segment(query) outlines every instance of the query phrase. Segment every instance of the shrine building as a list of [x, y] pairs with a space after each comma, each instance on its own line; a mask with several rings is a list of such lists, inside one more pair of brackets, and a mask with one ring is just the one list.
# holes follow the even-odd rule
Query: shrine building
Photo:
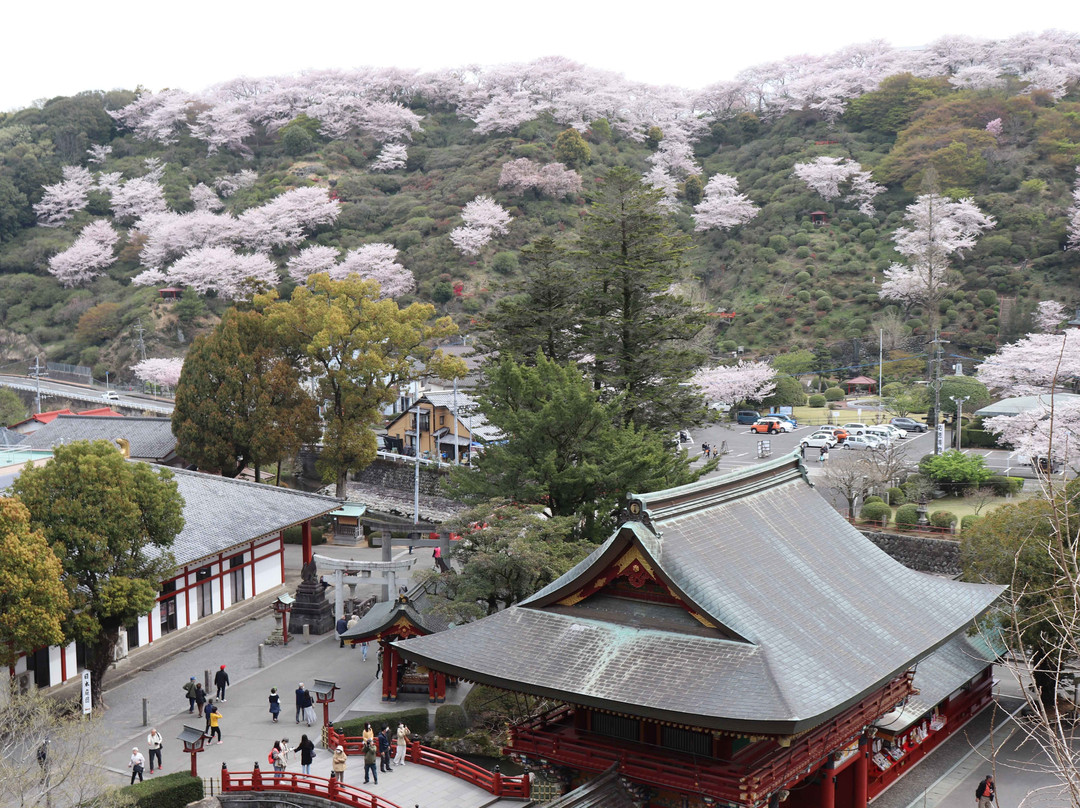
[[799, 457], [790, 455], [722, 476], [651, 494], [629, 496], [617, 531], [577, 566], [523, 602], [479, 621], [392, 643], [404, 659], [433, 671], [520, 694], [537, 705], [530, 717], [511, 727], [506, 752], [577, 787], [614, 767], [651, 808], [712, 805], [802, 808], [863, 808], [896, 778], [991, 702], [993, 647], [969, 630], [1003, 592], [1003, 587], [960, 582], [911, 570], [885, 554], [840, 516], [810, 483]]

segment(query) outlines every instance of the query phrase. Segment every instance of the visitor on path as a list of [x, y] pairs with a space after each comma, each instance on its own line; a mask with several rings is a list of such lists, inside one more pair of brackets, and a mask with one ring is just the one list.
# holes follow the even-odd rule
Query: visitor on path
[[346, 615], [343, 614], [337, 621], [336, 626], [336, 630], [339, 636], [339, 642], [340, 640], [339, 648], [344, 648], [345, 646], [343, 635], [347, 630], [348, 626], [348, 621]]
[[310, 727], [317, 723], [317, 717], [310, 692], [305, 690], [307, 703], [303, 712], [303, 719], [308, 727]]
[[377, 661], [377, 666], [375, 676], [376, 680], [381, 677], [382, 667], [382, 658], [381, 647], [379, 651], [376, 655]]
[[295, 692], [296, 710], [296, 723], [299, 724], [301, 720], [305, 715], [305, 710], [311, 706], [312, 702], [310, 694], [305, 688], [302, 681]]
[[196, 694], [198, 686], [196, 679], [193, 675], [188, 682], [182, 687], [189, 701], [189, 714], [194, 713], [196, 704]]
[[407, 746], [410, 740], [411, 732], [404, 722], [400, 722], [397, 731], [397, 742], [396, 753], [394, 761], [395, 764], [401, 766], [405, 765], [405, 758], [407, 750]]
[[976, 790], [977, 808], [991, 808], [996, 796], [996, 789], [992, 775], [987, 775], [979, 784]]
[[[352, 630], [360, 621], [359, 615], [354, 613], [349, 619], [347, 625], [347, 629]], [[351, 647], [354, 651], [357, 646], [355, 642], [351, 643]]]
[[710, 445], [706, 442], [701, 443], [701, 452], [704, 457], [708, 458], [710, 451]]
[[157, 761], [157, 769], [163, 769], [161, 755], [163, 738], [155, 728], [151, 728], [146, 740], [149, 752], [150, 774], [154, 773], [155, 769], [155, 757]]
[[366, 662], [368, 653], [368, 642], [364, 642], [360, 643], [362, 654], [362, 662]]
[[145, 759], [136, 746], [132, 751], [128, 766], [132, 769], [130, 784], [134, 784], [136, 775], [141, 783], [143, 781], [143, 775]]
[[347, 758], [343, 747], [339, 745], [335, 749], [332, 760], [332, 771], [331, 775], [332, 779], [336, 779], [340, 783], [344, 783], [344, 777]]
[[216, 706], [213, 706], [209, 718], [210, 725], [209, 726], [210, 733], [208, 738], [212, 741], [215, 736], [217, 737], [217, 743], [219, 744], [223, 743], [219, 724], [222, 714], [217, 710]]
[[272, 717], [274, 724], [278, 722], [280, 711], [280, 696], [277, 691], [276, 687], [271, 689], [268, 699], [269, 701], [269, 711]]
[[803, 461], [807, 460], [806, 459], [806, 452], [807, 448], [806, 444], [802, 444], [800, 448], [800, 454]]
[[819, 456], [819, 463], [823, 464], [827, 462], [829, 458], [829, 452], [827, 447], [822, 447]]
[[435, 560], [435, 569], [441, 572], [448, 572], [449, 568], [442, 557], [441, 546], [436, 546], [433, 551], [433, 557]]
[[362, 732], [362, 737], [365, 744], [373, 741], [375, 736], [374, 731], [370, 723], [366, 723], [364, 728]]
[[[373, 741], [365, 742], [364, 751], [365, 768], [364, 771], [364, 784], [369, 784], [369, 777], [374, 780], [374, 784], [378, 784], [377, 775], [375, 764], [377, 755], [376, 746]], [[336, 752], [335, 754], [335, 762], [336, 760]]]
[[274, 779], [281, 779], [285, 769], [285, 762], [281, 746], [279, 741], [275, 741], [271, 750], [268, 756], [268, 760], [272, 765], [274, 773]]
[[225, 665], [221, 665], [219, 671], [215, 674], [214, 681], [216, 689], [216, 696], [220, 702], [226, 702], [225, 694], [226, 688], [230, 682]]
[[195, 694], [195, 702], [197, 713], [202, 715], [207, 701], [207, 695], [201, 683], [196, 683]]
[[209, 735], [210, 723], [210, 716], [216, 709], [212, 699], [208, 699], [203, 709], [203, 713], [205, 720], [204, 734]]
[[389, 727], [384, 727], [378, 735], [377, 740], [378, 751], [380, 759], [380, 772], [388, 772], [391, 770], [390, 759]]
[[296, 749], [300, 754], [300, 761], [302, 774], [307, 775], [311, 774], [310, 769], [315, 753], [314, 743], [303, 733]]

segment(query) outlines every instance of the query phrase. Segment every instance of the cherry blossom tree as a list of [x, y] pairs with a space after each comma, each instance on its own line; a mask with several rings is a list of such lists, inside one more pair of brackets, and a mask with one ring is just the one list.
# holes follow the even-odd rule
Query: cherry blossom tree
[[224, 204], [216, 192], [203, 183], [188, 188], [191, 200], [196, 211], [208, 211], [212, 212], [221, 210], [224, 206]]
[[153, 140], [166, 145], [176, 142], [178, 132], [181, 126], [187, 123], [189, 106], [192, 102], [192, 95], [180, 90], [167, 90], [157, 94], [143, 92], [135, 101], [119, 110], [108, 112], [121, 127], [131, 130], [137, 140]]
[[691, 143], [680, 141], [667, 137], [660, 144], [657, 151], [650, 155], [649, 160], [653, 166], [661, 168], [668, 174], [679, 180], [692, 175], [697, 175], [701, 173], [701, 169], [694, 158]]
[[256, 251], [267, 251], [276, 247], [298, 245], [305, 237], [305, 233], [334, 223], [340, 213], [340, 204], [329, 196], [329, 191], [323, 188], [309, 187], [292, 189], [272, 199], [264, 205], [244, 211], [238, 218], [238, 240], [244, 246]]
[[1068, 315], [1066, 307], [1058, 301], [1042, 301], [1037, 306], [1034, 318], [1035, 324], [1040, 331], [1051, 333], [1056, 332], [1059, 326], [1067, 319]]
[[197, 210], [184, 215], [169, 211], [149, 214], [140, 218], [133, 229], [146, 236], [140, 255], [141, 264], [149, 268], [161, 268], [192, 250], [204, 247], [232, 245], [237, 239], [240, 227], [239, 222], [230, 215], [217, 214], [207, 210]]
[[76, 212], [85, 208], [88, 202], [88, 195], [94, 186], [94, 180], [88, 169], [78, 166], [65, 166], [62, 170], [63, 179], [60, 183], [45, 186], [42, 200], [33, 206], [39, 225], [45, 227], [58, 227], [73, 217]]
[[993, 217], [982, 213], [970, 198], [953, 201], [936, 193], [919, 195], [904, 216], [909, 225], [897, 229], [893, 236], [897, 251], [908, 258], [908, 264], [893, 263], [884, 273], [885, 279], [879, 292], [881, 298], [922, 306], [935, 328], [939, 316], [938, 303], [953, 284], [953, 274], [949, 266], [950, 257], [972, 247], [981, 232], [996, 225]]
[[87, 161], [92, 163], [99, 164], [105, 162], [106, 158], [112, 151], [112, 146], [97, 144], [93, 144], [87, 151], [88, 156]]
[[310, 275], [329, 272], [337, 263], [340, 257], [339, 251], [331, 247], [320, 245], [312, 245], [302, 249], [299, 253], [288, 260], [287, 264], [290, 276], [298, 283], [303, 283]]
[[758, 401], [770, 395], [775, 389], [775, 370], [765, 362], [757, 361], [741, 361], [734, 365], [725, 365], [700, 369], [689, 381], [700, 388], [705, 397], [711, 402], [717, 402], [732, 405], [745, 401]]
[[110, 195], [116, 191], [123, 184], [123, 179], [120, 172], [101, 172], [96, 175], [94, 188]]
[[398, 143], [389, 143], [384, 145], [377, 156], [368, 167], [370, 171], [379, 172], [405, 168], [407, 164], [407, 145]]
[[251, 187], [257, 182], [258, 176], [257, 172], [249, 169], [244, 169], [239, 172], [230, 175], [226, 175], [215, 178], [214, 183], [214, 188], [222, 197], [227, 198], [233, 195], [239, 190], [245, 189]]
[[656, 165], [642, 178], [645, 184], [660, 191], [662, 196], [658, 203], [665, 211], [672, 212], [679, 208], [679, 201], [677, 197], [678, 183], [662, 166]]
[[464, 207], [462, 214], [464, 225], [451, 231], [450, 238], [455, 247], [464, 254], [469, 255], [477, 254], [497, 234], [501, 235], [507, 232], [510, 219], [510, 214], [490, 197], [481, 194]]
[[119, 239], [119, 233], [105, 220], [97, 220], [85, 226], [71, 247], [49, 259], [49, 272], [65, 287], [81, 286], [101, 274], [115, 261], [114, 248]]
[[993, 135], [995, 137], [1000, 137], [1003, 130], [1003, 120], [999, 117], [992, 120], [988, 121], [985, 127], [986, 131]]
[[178, 384], [184, 361], [184, 358], [153, 358], [140, 361], [130, 368], [135, 376], [141, 380], [168, 387], [175, 388]]
[[1066, 249], [1073, 251], [1080, 250], [1080, 165], [1076, 169], [1078, 175], [1074, 183], [1072, 191], [1072, 196], [1073, 202], [1068, 211], [1067, 233], [1068, 237]]
[[218, 246], [195, 249], [189, 252], [165, 270], [149, 270], [135, 277], [132, 282], [138, 285], [155, 285], [165, 282], [179, 286], [188, 286], [201, 294], [212, 292], [225, 299], [246, 299], [256, 292], [277, 286], [280, 278], [274, 265], [266, 255], [238, 253], [227, 247]]
[[393, 245], [382, 243], [372, 243], [360, 247], [347, 253], [341, 263], [328, 271], [332, 279], [339, 280], [351, 274], [355, 274], [366, 280], [376, 281], [380, 286], [382, 298], [396, 298], [413, 290], [416, 284], [414, 275], [397, 261], [398, 251]]
[[759, 211], [746, 195], [737, 192], [738, 182], [736, 178], [725, 174], [716, 174], [709, 180], [704, 189], [704, 198], [694, 209], [695, 231], [704, 231], [715, 229], [727, 230], [745, 223], [753, 219]]
[[499, 186], [508, 188], [515, 192], [521, 193], [534, 188], [538, 193], [556, 197], [579, 193], [583, 187], [580, 175], [575, 171], [558, 162], [542, 165], [527, 158], [521, 158], [505, 162], [500, 173]]
[[167, 211], [167, 205], [162, 187], [159, 181], [150, 175], [129, 179], [112, 191], [111, 206], [114, 218], [119, 221], [128, 221]]
[[871, 217], [875, 212], [872, 201], [875, 196], [885, 190], [884, 186], [873, 182], [869, 171], [864, 171], [858, 162], [836, 157], [820, 156], [811, 162], [794, 164], [794, 174], [827, 201], [837, 198], [843, 193], [842, 186], [846, 186], [848, 194], [844, 200], [857, 203], [860, 212]]

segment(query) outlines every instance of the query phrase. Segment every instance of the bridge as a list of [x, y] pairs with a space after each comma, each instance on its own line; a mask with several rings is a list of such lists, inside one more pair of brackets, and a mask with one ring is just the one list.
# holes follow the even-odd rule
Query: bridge
[[116, 397], [105, 398], [105, 391], [82, 384], [63, 382], [45, 378], [38, 380], [29, 377], [14, 375], [0, 375], [0, 385], [24, 393], [35, 395], [40, 391], [41, 399], [54, 398], [100, 406], [109, 406], [115, 409], [131, 410], [165, 416], [171, 416], [173, 409], [172, 402], [143, 395], [112, 390]]

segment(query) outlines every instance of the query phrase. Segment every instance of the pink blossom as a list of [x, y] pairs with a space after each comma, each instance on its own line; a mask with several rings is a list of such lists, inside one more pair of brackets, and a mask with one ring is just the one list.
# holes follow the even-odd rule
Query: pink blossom
[[193, 99], [191, 95], [179, 90], [167, 90], [157, 94], [143, 92], [135, 101], [119, 110], [108, 112], [122, 127], [132, 130], [137, 140], [154, 140], [164, 144], [176, 143], [177, 130], [187, 122], [188, 108]]
[[580, 193], [582, 186], [581, 176], [559, 162], [542, 165], [527, 158], [521, 158], [505, 163], [502, 168], [499, 181], [500, 187], [507, 187], [516, 192], [521, 193], [533, 188], [539, 193], [555, 197], [560, 197], [570, 194]]
[[201, 295], [215, 290], [219, 297], [227, 299], [247, 299], [256, 291], [276, 287], [280, 280], [277, 270], [267, 256], [260, 254], [240, 254], [226, 247], [219, 246], [201, 248], [191, 251], [163, 272], [156, 270], [139, 275], [132, 281], [144, 285], [159, 283], [162, 273], [166, 282], [174, 285], [190, 287]]
[[1034, 318], [1035, 325], [1040, 331], [1053, 333], [1068, 317], [1068, 310], [1059, 301], [1041, 301], [1037, 306]]
[[350, 274], [356, 274], [366, 280], [376, 281], [380, 286], [382, 298], [396, 298], [415, 289], [415, 277], [397, 261], [398, 250], [390, 244], [382, 243], [372, 243], [360, 247], [347, 253], [340, 264], [330, 269], [329, 273], [332, 278], [342, 278]]
[[88, 156], [86, 161], [98, 164], [105, 162], [106, 158], [112, 151], [112, 146], [107, 145], [93, 144], [87, 151]]
[[869, 172], [863, 170], [858, 162], [836, 157], [821, 156], [809, 163], [797, 163], [794, 167], [794, 174], [827, 201], [837, 198], [842, 194], [841, 186], [846, 184], [848, 191], [845, 201], [858, 203], [859, 211], [865, 215], [872, 216], [875, 212], [872, 201], [875, 196], [885, 190], [884, 186], [874, 183]]
[[83, 209], [87, 205], [89, 192], [94, 187], [94, 181], [90, 172], [85, 168], [78, 166], [66, 166], [62, 168], [63, 180], [59, 183], [45, 187], [42, 200], [33, 206], [40, 226], [47, 227], [58, 227], [73, 217], [76, 212]]
[[168, 387], [176, 387], [180, 377], [184, 358], [154, 358], [141, 361], [133, 365], [131, 369], [135, 376], [141, 380]]
[[463, 226], [454, 229], [450, 234], [451, 241], [460, 252], [467, 255], [477, 254], [496, 234], [506, 234], [510, 220], [509, 213], [488, 196], [480, 195], [466, 205], [462, 212]]
[[217, 211], [223, 208], [224, 204], [215, 191], [202, 183], [189, 187], [189, 192], [191, 200], [196, 211]]
[[1000, 442], [1010, 445], [1019, 456], [1028, 458], [1047, 457], [1071, 467], [1075, 470], [1080, 457], [1080, 403], [1060, 401], [1054, 396], [1047, 394], [1039, 397], [1039, 406], [1013, 416], [1000, 416], [984, 419], [984, 427], [997, 435]]
[[337, 263], [340, 256], [339, 250], [331, 247], [319, 245], [312, 245], [304, 248], [287, 262], [290, 276], [298, 283], [303, 283], [312, 274], [329, 272]]
[[1074, 183], [1072, 191], [1072, 204], [1068, 210], [1067, 232], [1068, 236], [1067, 245], [1066, 249], [1073, 251], [1080, 250], [1080, 165], [1076, 169], [1078, 175]]
[[179, 214], [172, 212], [155, 213], [144, 216], [134, 225], [134, 229], [147, 236], [140, 254], [141, 263], [148, 268], [160, 268], [191, 250], [205, 247], [230, 245], [236, 240], [240, 226], [238, 221], [230, 215], [217, 214], [206, 210], [197, 210], [186, 214]]
[[256, 251], [266, 251], [276, 247], [297, 245], [304, 239], [305, 232], [310, 232], [322, 226], [333, 224], [340, 213], [340, 204], [329, 197], [329, 192], [325, 188], [310, 187], [289, 190], [259, 207], [249, 209], [239, 216], [238, 240], [245, 246]]
[[368, 167], [370, 171], [379, 172], [405, 168], [407, 164], [407, 146], [399, 143], [390, 143], [383, 146], [378, 155]]
[[112, 191], [111, 204], [114, 220], [129, 220], [138, 219], [156, 213], [167, 212], [167, 206], [162, 185], [149, 175], [130, 179]]
[[72, 246], [49, 259], [49, 272], [65, 287], [81, 286], [99, 275], [116, 260], [113, 251], [119, 239], [117, 231], [105, 220], [97, 220], [85, 226]]
[[677, 179], [685, 179], [689, 176], [701, 174], [701, 169], [696, 162], [691, 145], [687, 142], [666, 137], [661, 142], [657, 151], [650, 156], [649, 160], [654, 166], [662, 169], [669, 175]]
[[704, 200], [694, 207], [695, 231], [704, 231], [715, 229], [725, 230], [745, 223], [753, 219], [759, 211], [746, 195], [737, 193], [738, 181], [730, 175], [716, 174], [707, 183], [704, 190]]
[[1002, 347], [997, 353], [987, 358], [977, 369], [978, 378], [989, 388], [1000, 391], [1005, 395], [1032, 395], [1051, 391], [1054, 387], [1080, 377], [1080, 328], [1067, 328], [1064, 333], [1042, 334], [1030, 334], [1018, 341]]
[[775, 370], [765, 362], [755, 361], [741, 361], [734, 365], [719, 366], [699, 369], [689, 381], [699, 387], [710, 402], [716, 402], [732, 405], [745, 401], [758, 401], [770, 395], [775, 389]]
[[1003, 124], [1002, 119], [999, 117], [988, 122], [985, 127], [986, 131], [998, 138], [1002, 134], [1003, 128]]

